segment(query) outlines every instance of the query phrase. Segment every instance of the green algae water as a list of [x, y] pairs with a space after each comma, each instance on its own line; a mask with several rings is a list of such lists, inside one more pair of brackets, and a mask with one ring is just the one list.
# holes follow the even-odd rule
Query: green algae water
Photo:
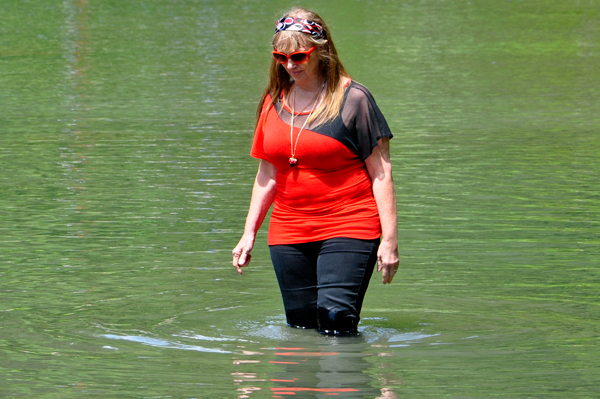
[[[4, 0], [0, 16], [0, 397], [34, 398], [493, 398], [600, 398], [600, 0], [588, 0], [221, 1], [203, 0]], [[257, 162], [249, 157], [255, 108], [270, 62], [269, 43], [276, 17], [294, 3], [316, 9], [330, 23], [339, 52], [353, 78], [370, 88], [395, 134], [392, 146], [400, 225], [401, 271], [391, 286], [383, 286], [375, 274], [364, 305], [359, 338], [333, 338], [287, 327], [266, 244], [266, 224], [259, 235], [251, 266], [240, 278], [231, 266], [230, 252], [241, 236]]]

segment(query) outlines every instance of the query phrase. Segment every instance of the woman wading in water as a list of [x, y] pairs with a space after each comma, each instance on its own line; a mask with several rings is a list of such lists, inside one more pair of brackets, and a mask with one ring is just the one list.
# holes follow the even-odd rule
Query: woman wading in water
[[233, 264], [239, 273], [249, 264], [256, 235], [270, 207], [274, 206], [270, 223], [268, 240], [272, 261], [281, 291], [288, 324], [295, 327], [316, 329], [325, 334], [356, 334], [362, 303], [376, 263], [384, 284], [391, 283], [399, 266], [397, 235], [396, 201], [389, 150], [389, 139], [393, 137], [387, 123], [367, 88], [349, 77], [339, 59], [327, 25], [316, 13], [302, 8], [293, 8], [278, 21], [272, 43], [274, 48], [269, 81], [257, 110], [257, 122], [251, 155], [260, 160], [243, 236], [233, 251]]

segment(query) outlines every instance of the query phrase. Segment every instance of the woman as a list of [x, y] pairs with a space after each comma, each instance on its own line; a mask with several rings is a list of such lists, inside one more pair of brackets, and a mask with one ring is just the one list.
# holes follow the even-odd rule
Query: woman
[[249, 264], [256, 235], [270, 207], [274, 203], [270, 224], [268, 241], [272, 260], [282, 294], [288, 325], [301, 328], [317, 328], [319, 332], [329, 334], [356, 334], [364, 296], [376, 262], [384, 284], [391, 283], [399, 265], [397, 235], [396, 202], [389, 151], [390, 130], [369, 91], [363, 86], [351, 80], [340, 61], [326, 24], [316, 13], [295, 6], [278, 21], [273, 39], [273, 57], [270, 70], [270, 78], [257, 110], [257, 123], [251, 155], [260, 160], [243, 236], [233, 251], [233, 264], [239, 273]]

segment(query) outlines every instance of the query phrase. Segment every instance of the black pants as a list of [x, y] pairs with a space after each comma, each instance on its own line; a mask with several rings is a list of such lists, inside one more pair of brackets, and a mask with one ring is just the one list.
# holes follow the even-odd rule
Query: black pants
[[321, 333], [332, 334], [356, 334], [362, 304], [376, 261], [379, 239], [371, 240], [362, 240], [346, 238], [334, 238], [329, 240], [289, 245], [270, 245], [270, 253], [281, 291], [288, 324], [295, 327], [308, 328], [317, 328]]

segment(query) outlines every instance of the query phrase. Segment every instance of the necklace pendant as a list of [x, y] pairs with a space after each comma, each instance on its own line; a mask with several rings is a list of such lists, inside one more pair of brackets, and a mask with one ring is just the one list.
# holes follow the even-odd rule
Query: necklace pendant
[[289, 158], [289, 163], [291, 167], [293, 167], [297, 165], [298, 160], [296, 158], [292, 157]]

